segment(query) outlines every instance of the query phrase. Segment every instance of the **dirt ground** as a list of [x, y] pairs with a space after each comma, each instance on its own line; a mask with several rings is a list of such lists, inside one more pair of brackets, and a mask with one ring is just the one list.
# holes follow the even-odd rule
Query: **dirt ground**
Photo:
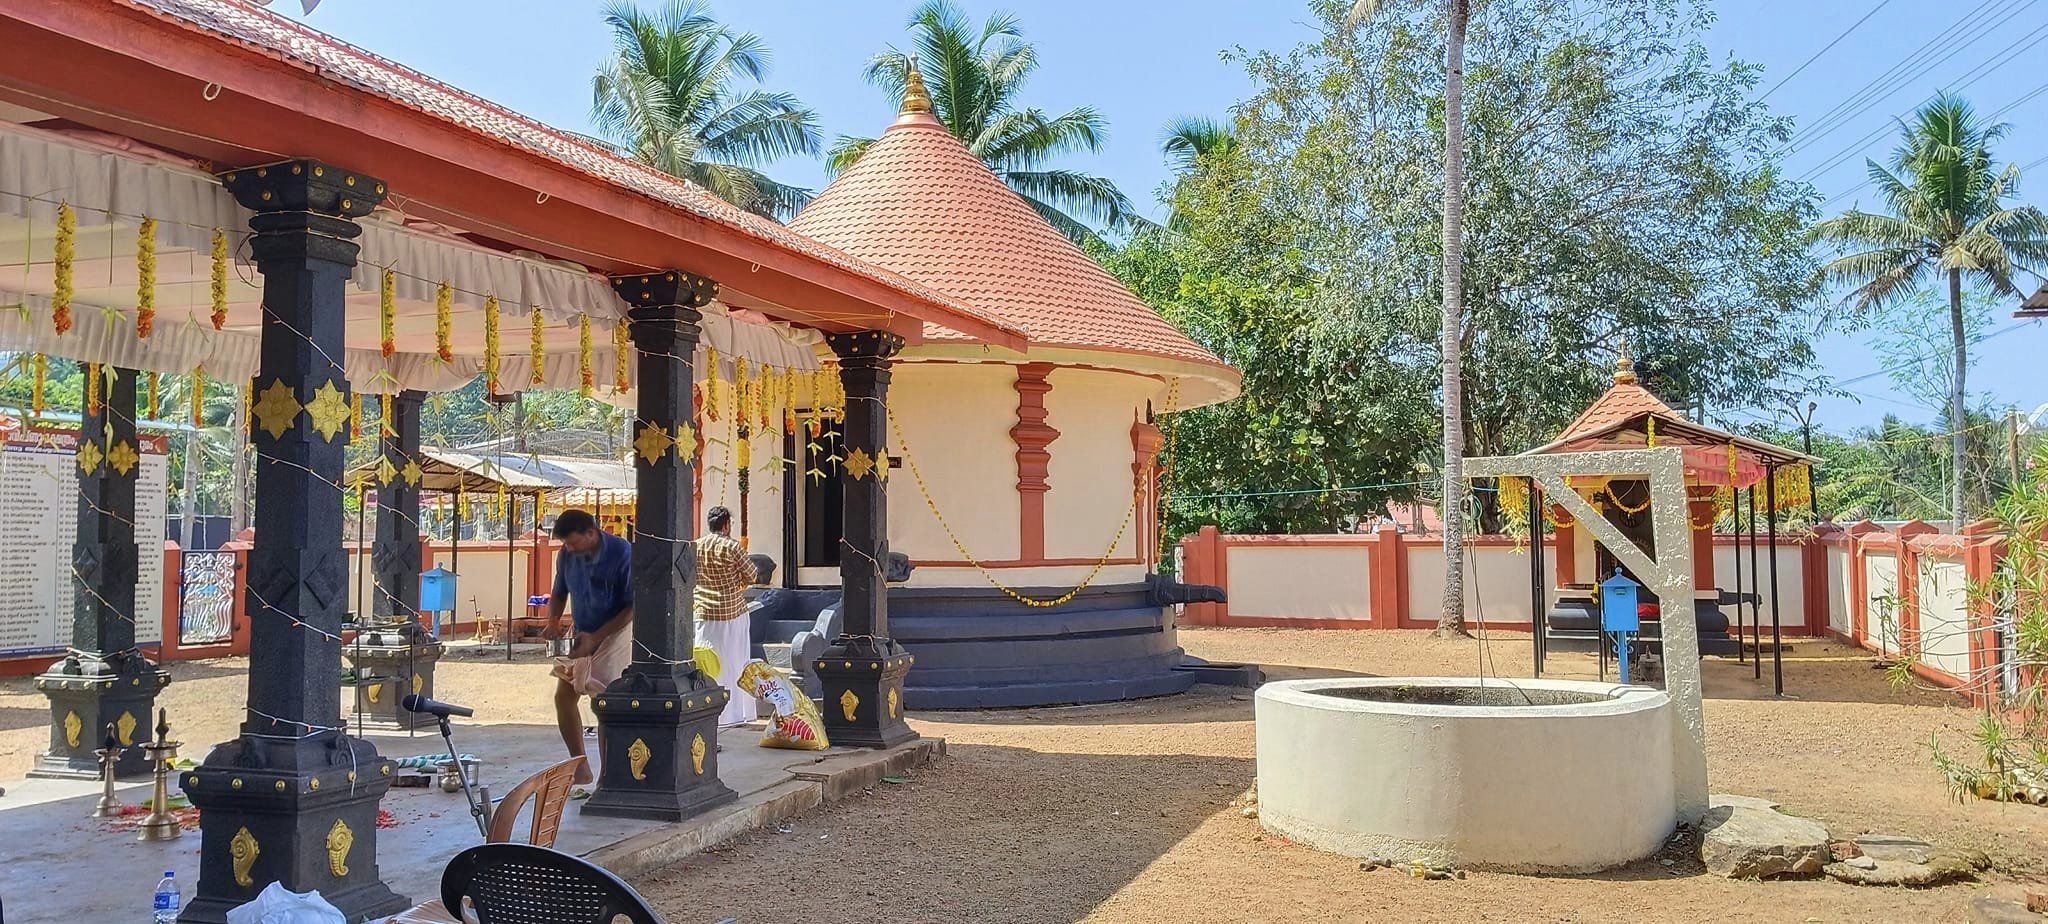
[[[914, 715], [918, 730], [950, 739], [951, 757], [908, 781], [799, 817], [784, 831], [761, 831], [635, 883], [678, 924], [733, 916], [743, 922], [1530, 921], [1962, 921], [1971, 898], [1987, 889], [2008, 896], [2048, 875], [2048, 809], [1950, 800], [1927, 759], [1931, 736], [1961, 754], [1975, 713], [1948, 693], [1891, 689], [1864, 653], [1830, 643], [1792, 645], [1786, 657], [1787, 700], [1771, 698], [1769, 664], [1760, 683], [1731, 659], [1705, 661], [1710, 779], [1714, 791], [1770, 797], [1844, 835], [1883, 831], [1989, 852], [1998, 866], [1984, 883], [1915, 891], [1857, 888], [1827, 881], [1739, 883], [1708, 876], [1690, 861], [1668, 868], [1649, 862], [1594, 877], [1534, 877], [1477, 873], [1459, 882], [1421, 882], [1267, 836], [1231, 802], [1254, 780], [1252, 705], [1247, 692], [1205, 687], [1187, 695], [1109, 706]], [[1472, 674], [1486, 654], [1491, 674], [1528, 676], [1528, 637], [1503, 635], [1489, 644], [1431, 639], [1421, 632], [1193, 629], [1180, 633], [1189, 652], [1212, 660], [1260, 662], [1274, 679], [1341, 674]], [[536, 656], [514, 664], [452, 655], [443, 663], [439, 691], [494, 721], [552, 723], [545, 666]], [[244, 660], [176, 664], [164, 697], [178, 736], [189, 742], [222, 741], [235, 733], [246, 688]], [[21, 776], [47, 741], [47, 706], [25, 677], [0, 681], [0, 779]], [[1593, 672], [1591, 656], [1552, 655], [1548, 677]]]

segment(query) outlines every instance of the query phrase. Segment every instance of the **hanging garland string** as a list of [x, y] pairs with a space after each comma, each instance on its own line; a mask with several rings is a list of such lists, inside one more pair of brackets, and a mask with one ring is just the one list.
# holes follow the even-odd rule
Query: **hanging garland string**
[[102, 370], [99, 363], [87, 363], [86, 368], [86, 388], [84, 400], [87, 415], [96, 415], [99, 411], [100, 387]]
[[585, 314], [578, 317], [578, 334], [579, 392], [582, 397], [587, 398], [591, 397], [594, 386], [594, 375], [592, 363], [592, 338], [589, 316]]
[[157, 224], [153, 218], [143, 217], [138, 230], [136, 259], [138, 276], [137, 307], [135, 326], [137, 339], [148, 339], [153, 332], [156, 312], [156, 283], [157, 277], [156, 236]]
[[349, 428], [351, 442], [361, 439], [363, 408], [362, 394], [358, 391], [352, 391], [350, 397]]
[[145, 419], [154, 420], [158, 417], [159, 405], [159, 374], [155, 372], [150, 372], [146, 381], [146, 398]]
[[395, 271], [388, 268], [383, 271], [380, 281], [379, 300], [380, 350], [383, 357], [389, 358], [396, 352], [395, 333]]
[[395, 429], [392, 424], [392, 395], [387, 392], [379, 395], [379, 411], [380, 435], [386, 437], [395, 435]]
[[204, 426], [204, 395], [206, 384], [206, 375], [203, 364], [194, 369], [191, 377], [189, 398], [190, 406], [191, 423], [195, 428]]
[[73, 326], [72, 305], [75, 293], [74, 282], [76, 215], [67, 202], [59, 205], [57, 227], [54, 245], [54, 277], [52, 303], [52, 318], [55, 331], [59, 336], [68, 333]]
[[228, 244], [225, 232], [215, 228], [211, 241], [209, 284], [209, 293], [211, 313], [210, 318], [214, 331], [223, 330], [228, 316], [227, 288], [228, 284]]
[[544, 380], [545, 357], [544, 342], [544, 319], [538, 305], [534, 305], [530, 314], [530, 363], [531, 367], [529, 385], [541, 385]]
[[1656, 429], [1655, 425], [1656, 421], [1656, 417], [1647, 417], [1646, 422], [1647, 448], [1655, 448], [1656, 444]]
[[719, 355], [717, 349], [707, 349], [708, 373], [704, 380], [703, 395], [703, 417], [707, 420], [716, 422], [719, 418], [718, 400], [718, 382], [720, 370]]
[[33, 384], [31, 398], [31, 412], [34, 417], [40, 419], [46, 406], [46, 393], [48, 369], [48, 360], [45, 354], [39, 352], [34, 354], [32, 362], [33, 374]]
[[500, 356], [499, 331], [500, 309], [499, 302], [495, 294], [486, 298], [484, 306], [484, 322], [485, 330], [484, 363], [488, 394], [496, 394], [500, 392]]
[[448, 283], [442, 282], [437, 286], [435, 307], [437, 356], [445, 363], [454, 361], [451, 339], [452, 327], [452, 288]]
[[629, 374], [631, 357], [628, 324], [624, 318], [613, 325], [613, 343], [615, 358], [614, 379], [613, 386], [615, 395], [624, 394], [631, 386]]

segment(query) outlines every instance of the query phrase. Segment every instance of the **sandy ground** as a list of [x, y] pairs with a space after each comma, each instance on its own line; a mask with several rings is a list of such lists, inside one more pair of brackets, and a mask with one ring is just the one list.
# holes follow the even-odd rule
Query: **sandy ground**
[[[1254, 778], [1252, 705], [1246, 692], [1204, 687], [1187, 695], [1121, 705], [913, 716], [921, 732], [948, 737], [953, 756], [910, 780], [798, 818], [786, 831], [761, 831], [636, 883], [678, 924], [733, 916], [744, 922], [1387, 921], [1962, 921], [1970, 898], [1986, 889], [2009, 895], [2048, 874], [2048, 809], [1950, 800], [1927, 759], [1931, 736], [1961, 753], [1975, 714], [1947, 693], [1891, 689], [1863, 652], [1811, 641], [1793, 647], [1786, 660], [1788, 699], [1771, 698], [1768, 662], [1761, 684], [1731, 660], [1706, 661], [1710, 775], [1714, 789], [1770, 797], [1844, 835], [1878, 830], [1988, 851], [2000, 867], [1985, 883], [1916, 891], [1859, 888], [1828, 882], [1736, 883], [1705, 875], [1691, 862], [1668, 868], [1649, 862], [1600, 876], [1544, 878], [1481, 873], [1461, 882], [1420, 882], [1269, 837], [1231, 803]], [[1472, 674], [1488, 651], [1492, 673], [1528, 675], [1527, 636], [1503, 636], [1487, 647], [1410, 632], [1197, 629], [1181, 632], [1190, 652], [1213, 660], [1261, 662], [1275, 679], [1338, 674]], [[515, 664], [453, 656], [443, 663], [440, 693], [477, 707], [479, 719], [552, 724], [545, 665], [535, 655]], [[235, 734], [245, 690], [244, 661], [174, 664], [174, 681], [161, 700], [187, 742], [217, 742]], [[0, 681], [0, 779], [22, 775], [47, 739], [47, 706], [24, 677]], [[1553, 655], [1550, 676], [1592, 672], [1591, 657]]]

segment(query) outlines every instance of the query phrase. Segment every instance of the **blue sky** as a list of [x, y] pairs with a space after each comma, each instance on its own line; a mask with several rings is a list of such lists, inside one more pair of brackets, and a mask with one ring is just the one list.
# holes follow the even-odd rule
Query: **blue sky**
[[[1767, 103], [1817, 133], [1787, 158], [1788, 172], [1816, 184], [1831, 213], [1865, 200], [1863, 157], [1882, 157], [1891, 147], [1891, 121], [1940, 88], [1954, 87], [2013, 127], [1999, 154], [2022, 165], [2048, 156], [2048, 94], [2039, 62], [2048, 58], [2048, 3], [2024, 0], [1717, 0], [1718, 21], [1707, 39], [1712, 51], [1765, 65], [1760, 93], [1800, 66], [1868, 13], [1870, 18], [1771, 94]], [[1219, 114], [1251, 89], [1241, 69], [1218, 59], [1226, 47], [1286, 48], [1312, 37], [1305, 7], [1288, 2], [1015, 0], [1004, 4], [967, 0], [962, 4], [977, 18], [996, 8], [1018, 13], [1043, 62], [1026, 91], [1028, 103], [1055, 110], [1091, 103], [1109, 120], [1111, 133], [1104, 151], [1068, 163], [1110, 177], [1133, 198], [1149, 206], [1167, 171], [1156, 150], [1160, 126], [1182, 114]], [[609, 47], [597, 0], [327, 0], [305, 21], [318, 28], [554, 125], [586, 129], [590, 75]], [[713, 12], [737, 27], [763, 36], [774, 55], [767, 86], [794, 93], [819, 113], [826, 135], [874, 135], [893, 117], [894, 104], [859, 77], [867, 57], [904, 37], [903, 22], [916, 1], [714, 0]], [[1834, 431], [1874, 422], [1887, 412], [1926, 422], [1940, 415], [1899, 395], [1882, 371], [1887, 361], [1860, 335], [1834, 334], [1821, 343], [1825, 368], [1854, 395], [1822, 398], [1816, 424]], [[2048, 324], [2015, 322], [2001, 309], [1972, 358], [1972, 387], [2001, 404], [2032, 408], [2048, 402], [2048, 376], [2023, 371], [2034, 353], [2048, 348]], [[821, 188], [827, 178], [819, 162], [789, 162], [773, 169], [778, 178]], [[1903, 61], [1911, 73], [1870, 85]], [[274, 0], [278, 10], [299, 17], [297, 0]], [[2048, 203], [2043, 179], [2035, 182], [2033, 201]], [[1772, 409], [1751, 409], [1737, 418], [1768, 417]], [[1921, 53], [1924, 43], [1943, 35], [1937, 51]], [[2048, 179], [2048, 163], [2032, 172]]]

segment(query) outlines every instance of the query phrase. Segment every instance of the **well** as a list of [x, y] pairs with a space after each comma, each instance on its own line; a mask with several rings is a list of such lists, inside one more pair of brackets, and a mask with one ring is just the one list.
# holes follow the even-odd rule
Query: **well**
[[1267, 683], [1256, 696], [1256, 743], [1260, 816], [1265, 828], [1309, 845], [1341, 854], [1519, 871], [1591, 871], [1622, 865], [1655, 853], [1673, 831], [1677, 818], [1673, 768], [1671, 702], [1665, 693], [1641, 687], [1581, 681], [1450, 678], [1331, 678]]

